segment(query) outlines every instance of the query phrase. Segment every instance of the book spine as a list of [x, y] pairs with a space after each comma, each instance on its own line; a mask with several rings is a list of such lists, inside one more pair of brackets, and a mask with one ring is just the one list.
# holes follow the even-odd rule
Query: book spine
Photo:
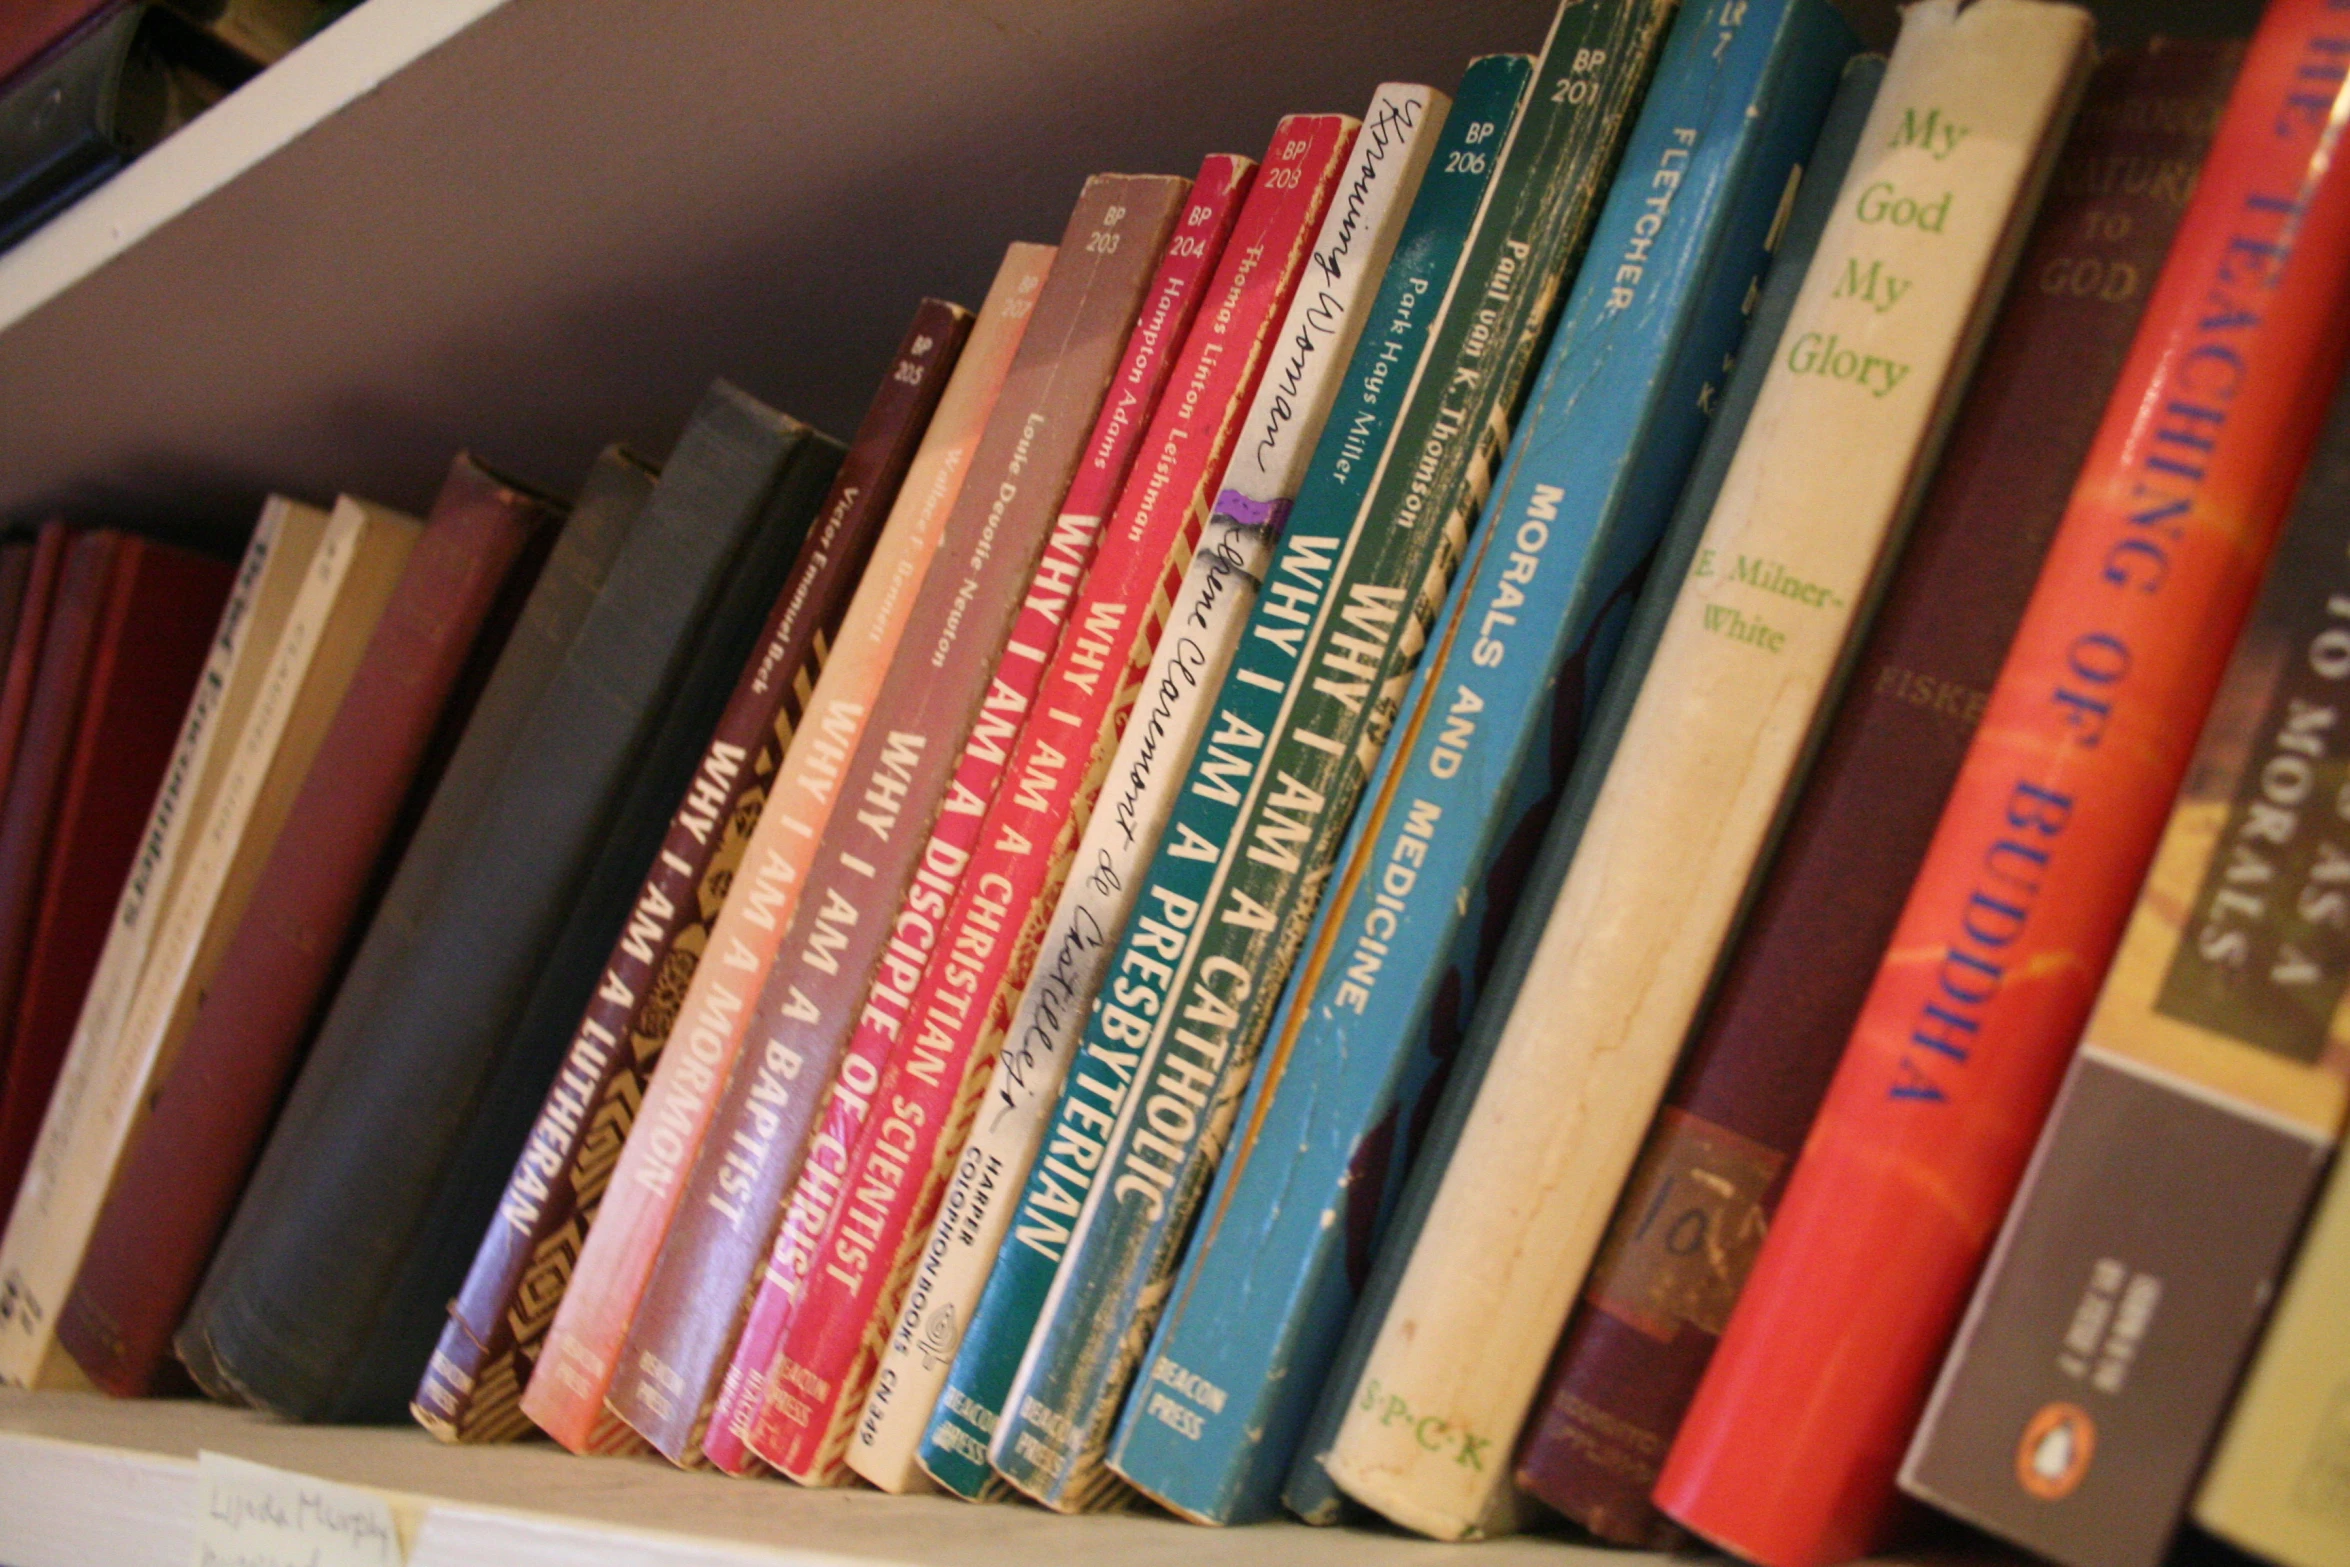
[[[1959, 764], [2184, 207], [2240, 52], [2232, 46], [2164, 46], [2115, 54], [2099, 65], [1938, 472], [1762, 888], [1633, 1171], [1553, 1366], [1517, 1469], [1520, 1484], [1604, 1539], [1663, 1548], [1679, 1537], [1647, 1495], [1780, 1194], [1782, 1175], [1815, 1111]], [[1698, 1227], [1715, 1242], [1693, 1250], [1685, 1240]]]
[[455, 463], [264, 868], [175, 1061], [159, 1078], [146, 1122], [124, 1152], [121, 1173], [102, 1210], [60, 1325], [61, 1339], [91, 1380], [117, 1394], [142, 1394], [167, 1365], [170, 1338], [199, 1280], [319, 1006], [352, 925], [479, 630], [551, 513], [543, 502], [510, 489], [461, 455]]
[[[886, 1330], [896, 1302], [880, 1303], [918, 1210], [936, 1203], [935, 1161], [959, 1150], [967, 1059], [988, 1018], [1004, 956], [1033, 937], [1027, 907], [1043, 856], [1067, 849], [1079, 769], [1091, 765], [1091, 729], [1130, 704], [1134, 670], [1119, 660], [1119, 635], [1137, 610], [1153, 625], [1165, 608], [1157, 580], [1188, 557], [1197, 527], [1182, 466], [1192, 455], [1162, 437], [1170, 385], [1195, 409], [1221, 405], [1216, 389], [1203, 386], [1189, 332], [1201, 310], [1237, 308], [1236, 291], [1209, 286], [1254, 174], [1250, 160], [1218, 156], [1205, 164], [1154, 277], [1119, 372], [1062, 509], [1062, 525], [1100, 533], [1100, 549], [1032, 700], [1027, 722], [1000, 776], [1019, 783], [1000, 793], [993, 770], [959, 769], [954, 795], [993, 795], [985, 822], [942, 813], [932, 849], [949, 834], [969, 855], [925, 970], [911, 992], [876, 983], [851, 1054], [882, 1047], [888, 1059], [876, 1097], [892, 1114], [867, 1124], [849, 1158], [850, 1182], [815, 1191], [804, 1174], [790, 1201], [704, 1446], [720, 1468], [737, 1468], [748, 1450], [807, 1484], [842, 1479], [840, 1456], [873, 1372], [869, 1343]], [[786, 1365], [784, 1339], [809, 1325], [841, 1336], [838, 1348], [804, 1349]], [[1259, 252], [1242, 264], [1248, 278], [1265, 271], [1264, 235], [1238, 230]], [[1138, 517], [1120, 492], [1153, 495], [1155, 508]], [[796, 1392], [769, 1396], [770, 1376], [789, 1373]], [[1204, 442], [1217, 432], [1194, 421], [1184, 433]], [[1027, 677], [1010, 656], [998, 679]], [[953, 1000], [942, 999], [940, 984], [953, 975]]]
[[2065, 1567], [2157, 1567], [2169, 1547], [2350, 1107], [2350, 1053], [2333, 1045], [2332, 1018], [2350, 982], [2350, 896], [2341, 891], [2318, 780], [2341, 776], [2339, 724], [2350, 674], [2350, 568], [2342, 519], [2350, 512], [2350, 382], [2334, 402], [2261, 592], [2232, 656], [2086, 1032], [1909, 1448], [1902, 1489]]
[[[1656, 1495], [1669, 1517], [1756, 1560], [1781, 1565], [1860, 1555], [1889, 1523], [1894, 1469], [2113, 949], [2186, 763], [2191, 722], [2205, 710], [2274, 538], [2342, 358], [2350, 188], [2340, 174], [2330, 110], [2350, 40], [2335, 6], [2303, 0], [2268, 10], [2042, 573], [1776, 1219], [1669, 1456]], [[1782, 1439], [1790, 1428], [1807, 1433], [1798, 1459]], [[2217, 362], [2233, 367], [2216, 390], [2204, 377]]]
[[2350, 1378], [2350, 1163], [2337, 1158], [2325, 1194], [2300, 1243], [2292, 1271], [2196, 1497], [2195, 1519], [2205, 1530], [2285, 1567], [2334, 1567], [2350, 1550]]
[[[1113, 539], [1087, 588], [1080, 624], [1099, 629], [1098, 646], [1064, 645], [1069, 667], [1029, 725], [1015, 769], [1023, 787], [1000, 799], [988, 841], [1035, 846], [1017, 863], [975, 865], [966, 885], [974, 916], [992, 921], [998, 897], [979, 876], [1016, 868], [1022, 880], [1000, 884], [1017, 899], [1017, 949], [1032, 957], [1044, 912], [1041, 879], [1052, 856], [1064, 866], [1116, 741], [1115, 725], [1153, 653], [1169, 596], [1187, 567], [1204, 515], [1284, 507], [1327, 402], [1325, 361], [1345, 353], [1358, 314], [1360, 279], [1393, 244], [1386, 211], [1395, 179], [1411, 184], [1426, 155], [1413, 139], [1433, 107], [1424, 89], [1383, 89], [1361, 127], [1342, 117], [1293, 117], [1277, 125], [1257, 193], [1240, 217], [1229, 262], [1216, 277], [1206, 323], [1186, 344], [1180, 396], [1150, 443], [1153, 460], [1114, 518]], [[940, 987], [923, 1017], [954, 1033], [915, 1048], [947, 1051], [926, 1120], [945, 1131], [922, 1145], [912, 1205], [889, 1217], [881, 1298], [805, 1309], [776, 1376], [850, 1360], [856, 1382], [821, 1455], [835, 1470], [870, 1381], [874, 1353], [895, 1322], [903, 1286], [969, 1125], [1018, 989], [999, 995], [1007, 965], [997, 961], [983, 975], [990, 1006], [974, 1017], [954, 964], [933, 964]], [[1104, 684], [1092, 672], [1113, 659], [1120, 674]], [[848, 1248], [828, 1239], [835, 1276]], [[1129, 624], [1130, 608], [1145, 608], [1140, 634]]]
[[[0, 676], [0, 800], [10, 785], [32, 699], [39, 661], [58, 576], [72, 531], [63, 521], [44, 524], [29, 547], [31, 556], [25, 563], [26, 580], [19, 602], [4, 676]], [[0, 1201], [8, 1201], [12, 1194], [0, 1189]]]
[[597, 972], [839, 459], [838, 447], [721, 380], [702, 396], [652, 494], [563, 646], [554, 673], [520, 711], [494, 765], [475, 774], [471, 798], [445, 783], [343, 980], [182, 1332], [246, 1401], [298, 1419], [403, 1419], [429, 1354]]
[[201, 667], [233, 567], [131, 535], [125, 539], [103, 610], [77, 731], [72, 740], [15, 1011], [0, 1141], [16, 1161], [3, 1188], [13, 1192], [62, 1065], [78, 1011], [105, 941], [114, 898], [137, 851], [144, 812], [170, 759], [174, 735]]
[[[1996, 1], [1971, 8], [1913, 6], [1842, 194], [1616, 751], [1568, 875], [1551, 905], [1534, 959], [1517, 994], [1488, 1002], [1507, 1015], [1473, 1105], [1436, 1184], [1325, 1467], [1342, 1490], [1406, 1527], [1446, 1539], [1510, 1527], [1517, 1507], [1505, 1461], [1783, 804], [1864, 606], [1871, 604], [2009, 271], [2087, 62], [2088, 18], [2074, 8]], [[1870, 264], [1911, 284], [1887, 311], [1845, 283]], [[1788, 458], [1831, 444], [1851, 454], [1830, 473]]]
[[[984, 1428], [971, 1429], [953, 1403], [939, 1404], [963, 1324], [971, 1318], [1012, 1218], [1010, 1183], [1028, 1173], [1108, 957], [1107, 935], [1123, 926], [1187, 765], [1271, 554], [1271, 531], [1225, 513], [1213, 520], [1169, 615], [1172, 634], [1163, 639], [1141, 684], [1141, 713], [1128, 725], [1107, 771], [1108, 802], [1093, 810], [1050, 919], [1043, 930], [965, 1148], [940, 1203], [938, 1224], [921, 1251], [850, 1456], [852, 1466], [888, 1489], [910, 1484], [927, 1429], [933, 1440], [919, 1461], [951, 1488], [970, 1495], [989, 1482]], [[1334, 389], [1329, 423], [1345, 423], [1354, 434], [1347, 472], [1365, 474], [1391, 431], [1396, 400], [1379, 395], [1417, 363], [1434, 311], [1417, 308], [1448, 281], [1493, 160], [1445, 174], [1447, 151], [1476, 152], [1503, 134], [1530, 72], [1524, 57], [1496, 56], [1472, 66], [1460, 104], [1449, 115], [1372, 298], [1360, 313], [1359, 338]], [[1494, 127], [1471, 143], [1467, 129], [1482, 122]]]
[[839, 785], [901, 638], [1053, 257], [1049, 247], [1016, 245], [1009, 250], [976, 317], [803, 714], [704, 949], [714, 960], [698, 963], [668, 1034], [686, 1048], [662, 1052], [545, 1333], [521, 1399], [522, 1414], [574, 1452], [636, 1441], [603, 1407], [621, 1343], [742, 1040], [750, 1003], [789, 923], [812, 856], [838, 797]]
[[[55, 1343], [56, 1324], [146, 1085], [181, 980], [191, 963], [234, 843], [353, 545], [355, 528], [330, 528], [301, 580], [275, 647], [258, 650], [269, 665], [241, 713], [199, 807], [182, 818], [183, 792], [210, 760], [214, 709], [242, 648], [244, 593], [233, 595], [158, 800], [71, 1045], [0, 1249], [0, 1382], [32, 1386], [66, 1359]], [[239, 589], [258, 576], [270, 548], [248, 549]]]
[[1375, 1134], [1393, 1139], [1403, 1074], [1416, 1070], [1444, 977], [1476, 965], [1454, 949], [1477, 935], [1484, 911], [1446, 892], [1469, 887], [1504, 908], [1574, 759], [1586, 693], [1597, 696], [1638, 585], [1702, 437], [1780, 221], [1853, 41], [1827, 0], [1784, 0], [1748, 8], [1689, 7], [1675, 26], [1497, 487], [1480, 543], [1409, 698], [1381, 774], [1357, 817], [1313, 937], [1302, 955], [1147, 1360], [1147, 1391], [1130, 1400], [1110, 1461], [1143, 1490], [1187, 1515], [1221, 1523], [1269, 1514], [1349, 1307], [1348, 1251], [1373, 1243], [1387, 1181], [1364, 1163]]
[[1498, 1022], [1455, 994], [1513, 995], [1531, 960], [1540, 922], [1513, 918], [1519, 906], [1547, 907], [1566, 875], [1580, 830], [1664, 632], [1679, 583], [1687, 573], [1837, 196], [1882, 78], [1886, 59], [1872, 53], [1852, 58], [1787, 215], [1772, 270], [1754, 300], [1752, 318], [1715, 414], [1646, 579], [1549, 825], [1536, 844], [1516, 844], [1504, 854], [1531, 859], [1531, 867], [1490, 882], [1482, 914], [1472, 893], [1469, 917], [1479, 921], [1478, 943], [1458, 946], [1457, 981], [1438, 980], [1435, 1004], [1391, 1132], [1374, 1132], [1365, 1177], [1383, 1180], [1378, 1243], [1350, 1242], [1348, 1278], [1354, 1297], [1282, 1490], [1283, 1507], [1310, 1524], [1335, 1525], [1355, 1509], [1337, 1490], [1323, 1467], [1417, 1224], [1489, 1058]]
[[[1054, 517], [1077, 466], [1164, 240], [1180, 210], [1183, 181], [1155, 176], [1096, 176], [1081, 195], [942, 543], [939, 569], [927, 579], [909, 620], [929, 637], [891, 670], [846, 777], [847, 799], [819, 842], [796, 914], [750, 1010], [745, 1048], [734, 1069], [622, 1350], [607, 1404], [660, 1451], [678, 1462], [698, 1461], [703, 1426], [804, 1153], [836, 1172], [846, 1146], [817, 1137], [836, 1074], [851, 1097], [874, 1087], [865, 1063], [844, 1054], [866, 987], [900, 928], [895, 914], [908, 891], [951, 897], [960, 864], [924, 863], [921, 854], [967, 737], [984, 747], [1007, 748], [1026, 712], [1027, 696], [992, 679], [1030, 579], [1052, 545], [1045, 592], [1063, 571], [1073, 587], [1099, 535], [1054, 537]], [[927, 942], [943, 905], [907, 933]], [[985, 802], [955, 801], [950, 808], [984, 810]], [[1040, 669], [1049, 641], [1026, 661]]]
[[[41, 640], [39, 668], [5, 799], [0, 802], [0, 1019], [13, 1019], [37, 920], [73, 746], [84, 713], [106, 612], [125, 554], [126, 536], [112, 528], [75, 531], [67, 545]], [[13, 1190], [31, 1149], [26, 1120], [37, 1120], [38, 1108], [21, 1103], [31, 1097], [37, 1066], [8, 1033], [0, 1033], [7, 1079], [7, 1114], [0, 1133], [0, 1190]]]
[[632, 907], [629, 922], [600, 975], [540, 1115], [534, 1124], [412, 1403], [420, 1421], [444, 1440], [503, 1440], [530, 1429], [517, 1403], [621, 1147], [762, 810], [850, 599], [968, 331], [968, 314], [932, 299], [920, 306], [820, 508]]
[[1566, 270], [1584, 243], [1663, 33], [1668, 8], [1640, 3], [1563, 10], [1545, 58], [1582, 102], [1537, 105], [1518, 121], [1438, 330], [1438, 344], [1407, 396], [1398, 439], [1360, 510], [1300, 501], [1240, 652], [1144, 899], [1189, 899], [1179, 947], [1161, 964], [1135, 926], [1113, 965], [1112, 995], [1088, 1025], [1087, 1044], [1136, 1054], [1133, 1088], [1103, 1143], [1103, 1172], [1074, 1227], [1010, 1392], [989, 1456], [1007, 1481], [1052, 1505], [1076, 1505], [1111, 1477], [1101, 1462], [1118, 1412], [1293, 956], [1457, 562]]

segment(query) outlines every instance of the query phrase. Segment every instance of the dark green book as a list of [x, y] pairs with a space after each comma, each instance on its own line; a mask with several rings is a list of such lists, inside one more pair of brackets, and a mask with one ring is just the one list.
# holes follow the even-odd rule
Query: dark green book
[[1579, 259], [1673, 9], [1672, 0], [1569, 0], [1553, 25], [1527, 106], [1514, 127], [1384, 461], [1360, 507], [1323, 505], [1302, 492], [1249, 625], [1081, 1049], [1133, 1055], [1133, 1075], [1007, 1399], [989, 1454], [999, 1474], [1048, 1506], [1081, 1507], [1106, 1484], [1105, 1450], [1300, 941], [1465, 544], [1568, 269]]
[[178, 1343], [207, 1388], [297, 1419], [399, 1421], [575, 1020], [841, 455], [838, 445], [722, 383], [707, 394], [544, 688], [492, 765], [463, 767], [471, 725], [331, 1009]]

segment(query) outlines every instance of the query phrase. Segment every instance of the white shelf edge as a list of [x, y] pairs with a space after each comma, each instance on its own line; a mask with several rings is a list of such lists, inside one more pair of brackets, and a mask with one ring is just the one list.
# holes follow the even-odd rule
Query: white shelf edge
[[367, 0], [0, 257], [0, 332], [28, 316], [353, 101], [370, 92], [508, 0]]

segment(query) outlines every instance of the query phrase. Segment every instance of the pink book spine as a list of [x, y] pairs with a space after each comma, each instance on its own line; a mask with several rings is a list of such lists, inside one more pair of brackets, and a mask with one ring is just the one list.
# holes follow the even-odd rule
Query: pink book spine
[[[948, 930], [967, 868], [986, 841], [990, 806], [1014, 756], [1024, 754], [1033, 706], [1063, 654], [1062, 635], [1089, 563], [1097, 576], [1112, 563], [1090, 559], [1105, 537], [1102, 526], [1144, 441], [1237, 206], [1250, 160], [1212, 157], [1160, 261], [1045, 554], [990, 688], [981, 722], [967, 745], [871, 989], [784, 1217], [704, 1437], [704, 1455], [720, 1468], [738, 1474], [756, 1466], [747, 1436], [766, 1399], [765, 1371], [810, 1279], [817, 1252], [851, 1188], [844, 1178], [867, 1139], [922, 1113], [903, 1088], [876, 1096], [874, 1084], [903, 1076], [905, 1055], [928, 1055], [916, 1037], [906, 1035], [941, 931]], [[889, 1112], [873, 1120], [876, 1103]]]
[[1055, 255], [1051, 246], [1016, 244], [1008, 249], [869, 562], [786, 755], [608, 1183], [594, 1226], [588, 1231], [521, 1403], [522, 1413], [574, 1452], [635, 1446], [627, 1428], [604, 1410], [620, 1352], [743, 1036], [749, 1011], [790, 921], [801, 884], [898, 643]]
[[1066, 872], [1066, 864], [1164, 624], [1164, 613], [1196, 543], [1212, 496], [1351, 139], [1352, 121], [1324, 117], [1286, 122], [1233, 227], [1152, 427], [1046, 688], [1009, 771], [1015, 782], [995, 801], [941, 947], [912, 1006], [913, 1029], [874, 1098], [896, 1113], [872, 1123], [851, 1160], [841, 1208], [817, 1243], [815, 1269], [777, 1345], [762, 1362], [765, 1397], [750, 1439], [755, 1452], [796, 1480], [834, 1483], [924, 1238]]

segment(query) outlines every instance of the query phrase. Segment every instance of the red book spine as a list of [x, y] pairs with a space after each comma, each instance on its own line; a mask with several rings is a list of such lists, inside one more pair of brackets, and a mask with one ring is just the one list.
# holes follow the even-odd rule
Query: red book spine
[[1896, 1521], [1895, 1469], [2113, 952], [2312, 442], [2350, 332], [2350, 173], [2342, 165], [2350, 12], [2339, 0], [2276, 0], [2255, 37], [2190, 207], [2026, 612], [1775, 1222], [1665, 1466], [1655, 1497], [1667, 1514], [1711, 1541], [1769, 1567], [1815, 1567], [1868, 1553]]
[[[9, 546], [12, 555], [20, 551], [24, 580], [16, 597], [3, 674], [0, 674], [0, 799], [4, 799], [21, 739], [58, 570], [68, 533], [62, 522], [45, 525], [32, 541]], [[0, 1053], [4, 1053], [4, 1034], [0, 1034]]]
[[633, 1120], [822, 665], [969, 329], [969, 313], [941, 300], [920, 305], [838, 471], [656, 856], [521, 1153], [411, 1405], [422, 1423], [446, 1440], [501, 1441], [531, 1429], [518, 1401]]
[[2188, 199], [2242, 51], [2232, 44], [2159, 45], [2113, 54], [2098, 68], [1937, 474], [1766, 882], [1641, 1156], [1562, 1345], [1518, 1465], [1519, 1484], [1577, 1523], [1618, 1544], [1666, 1546], [1679, 1534], [1655, 1512], [1648, 1494], [1779, 1199], [1785, 1173], [1826, 1091], [2031, 591]]
[[165, 1076], [100, 1216], [58, 1327], [60, 1341], [94, 1383], [121, 1396], [148, 1392], [169, 1359], [170, 1341], [239, 1194], [279, 1098], [303, 1051], [387, 857], [397, 855], [405, 805], [434, 782], [427, 764], [461, 678], [499, 602], [518, 598], [553, 532], [556, 507], [503, 483], [463, 455], [457, 457], [289, 813], [179, 1054]]
[[0, 1131], [13, 1155], [8, 1184], [12, 1187], [35, 1138], [116, 908], [116, 894], [129, 872], [150, 804], [160, 784], [234, 572], [224, 563], [140, 538], [122, 538], [100, 616], [57, 810], [51, 825], [44, 882], [17, 1002], [8, 1119]]
[[[95, 659], [109, 585], [125, 537], [110, 529], [74, 533], [65, 544], [47, 620], [42, 632], [23, 730], [4, 802], [0, 802], [0, 1019], [15, 1018], [50, 855], [52, 826], [61, 801], [88, 680]], [[7, 1086], [0, 1098], [0, 1199], [12, 1201], [38, 1129], [57, 1067], [36, 1041], [16, 1039], [12, 1028], [7, 1061]]]
[[[920, 938], [921, 919], [899, 925], [900, 901], [924, 885], [950, 897], [959, 867], [923, 861], [929, 831], [949, 802], [952, 773], [968, 738], [1007, 749], [1018, 733], [1020, 695], [991, 681], [1040, 562], [1069, 577], [1058, 587], [1050, 574], [1031, 592], [1073, 594], [1097, 537], [1071, 538], [1054, 526], [1188, 182], [1163, 176], [1101, 175], [1086, 182], [907, 623], [911, 628], [878, 695], [781, 944], [750, 1011], [744, 1041], [618, 1359], [606, 1404], [674, 1461], [699, 1463], [701, 1435], [802, 1157], [810, 1148], [870, 981], [893, 942]], [[1039, 666], [1051, 654], [1049, 640], [1030, 654]]]
[[[1207, 284], [1240, 215], [1253, 164], [1244, 158], [1216, 157], [1204, 164], [1160, 268], [1062, 516], [1087, 518], [1103, 542], [1075, 609], [1054, 605], [1059, 644], [1051, 665], [1021, 672], [1042, 695], [1000, 775], [1021, 781], [1010, 793], [985, 785], [993, 800], [984, 819], [942, 815], [939, 828], [970, 856], [959, 893], [940, 924], [941, 936], [915, 985], [874, 986], [851, 1049], [883, 1062], [880, 1117], [827, 1118], [850, 1179], [818, 1181], [804, 1173], [791, 1199], [704, 1445], [719, 1466], [741, 1468], [750, 1428], [770, 1405], [767, 1376], [783, 1332], [819, 1313], [855, 1313], [861, 1329], [878, 1311], [874, 1292], [830, 1290], [831, 1270], [815, 1272], [817, 1258], [838, 1255], [843, 1215], [862, 1212], [876, 1195], [877, 1158], [904, 1179], [894, 1196], [912, 1198], [942, 1136], [952, 1134], [953, 1064], [933, 1046], [934, 977], [1020, 929], [1004, 906], [999, 864], [1006, 852], [1044, 853], [1070, 823], [1064, 811], [1035, 837], [1020, 839], [1006, 816], [1018, 796], [1057, 786], [1062, 772], [1085, 765], [1085, 749], [1039, 749], [1043, 732], [1075, 717], [1067, 703], [1080, 695], [1109, 701], [1124, 682], [1112, 636], [1119, 621], [1147, 599], [1180, 527], [1196, 540], [1197, 523], [1183, 511], [1189, 492], [1164, 465], [1165, 388], [1200, 390], [1191, 325], [1206, 300], [1229, 298]], [[857, 1370], [843, 1366], [817, 1385], [801, 1378], [796, 1388], [825, 1405], [823, 1424], [844, 1430], [863, 1401]], [[842, 1441], [832, 1440], [818, 1463], [777, 1449], [760, 1454], [796, 1480], [828, 1483], [839, 1478]], [[1138, 529], [1121, 492], [1163, 495], [1164, 526]], [[867, 1260], [891, 1254], [897, 1241], [859, 1223]], [[973, 909], [993, 910], [997, 919], [983, 933], [973, 922]], [[902, 1208], [873, 1222], [904, 1224]], [[1086, 671], [1072, 680], [1071, 658], [1084, 658]]]

